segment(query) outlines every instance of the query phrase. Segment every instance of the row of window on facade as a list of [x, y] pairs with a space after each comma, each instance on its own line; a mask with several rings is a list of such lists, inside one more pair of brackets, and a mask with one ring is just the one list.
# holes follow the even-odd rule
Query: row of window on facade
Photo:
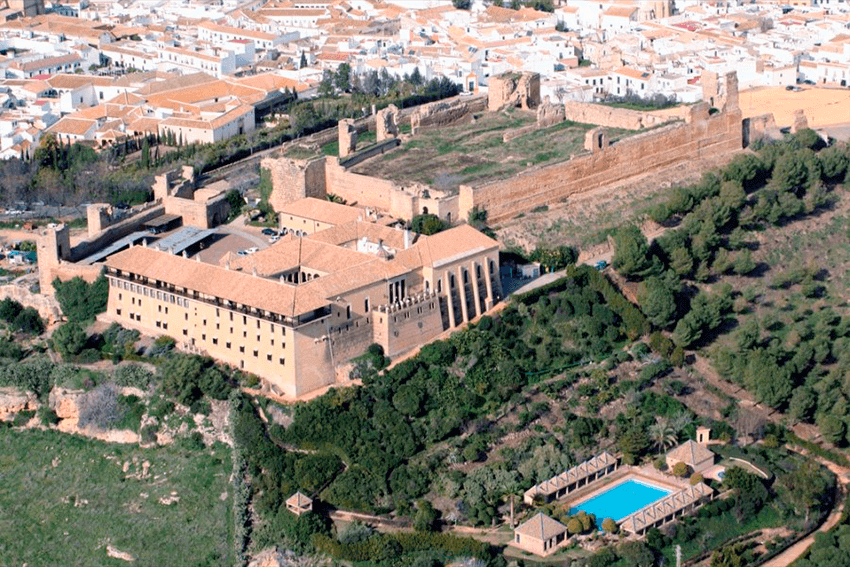
[[[134, 293], [169, 303], [175, 304], [185, 308], [189, 308], [189, 300], [173, 294], [152, 289], [125, 281], [109, 280], [112, 286], [124, 289]], [[168, 306], [158, 305], [158, 311], [168, 314]], [[142, 305], [141, 300], [132, 296], [131, 301], [133, 305]], [[234, 321], [234, 311], [226, 310], [229, 316], [229, 321]], [[261, 323], [260, 319], [252, 317], [256, 324], [257, 329], [261, 329]], [[221, 309], [216, 307], [215, 312], [216, 318], [219, 318], [221, 314]], [[269, 323], [269, 330], [273, 333], [275, 330], [275, 323]], [[286, 328], [282, 325], [278, 325], [284, 337], [286, 333]], [[242, 324], [247, 325], [248, 323], [246, 315], [242, 315]], [[119, 301], [123, 299], [123, 295], [119, 292], [118, 297]], [[202, 325], [206, 326], [207, 322], [205, 318]], [[184, 316], [188, 321], [188, 312]]]
[[[155, 320], [155, 326], [164, 330], [168, 330], [168, 325], [167, 321]], [[128, 315], [131, 320], [141, 322], [141, 314], [130, 312]], [[270, 363], [273, 359], [273, 353], [266, 353], [266, 360]], [[278, 361], [281, 366], [285, 365], [285, 357], [279, 357]], [[217, 346], [219, 341], [217, 337], [212, 337], [212, 344]], [[228, 350], [232, 348], [232, 342], [228, 341], [224, 344]], [[245, 354], [245, 345], [239, 346], [239, 353]], [[259, 359], [259, 350], [253, 349], [253, 356]], [[188, 336], [188, 329], [184, 328], [182, 331], [183, 336]], [[206, 334], [202, 334], [202, 342], [206, 342]], [[117, 313], [120, 317], [122, 310], [118, 309]], [[285, 350], [285, 342], [280, 346]], [[274, 346], [273, 338], [270, 345]], [[244, 360], [241, 365], [244, 369]], [[260, 340], [259, 334], [256, 340]], [[191, 343], [194, 345], [194, 338]]]

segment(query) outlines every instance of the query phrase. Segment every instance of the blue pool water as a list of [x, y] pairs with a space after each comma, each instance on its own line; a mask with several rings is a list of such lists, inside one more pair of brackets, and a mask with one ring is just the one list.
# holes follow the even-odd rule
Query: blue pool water
[[606, 518], [611, 518], [618, 521], [673, 492], [668, 490], [632, 479], [630, 479], [609, 489], [605, 492], [590, 499], [570, 510], [570, 514], [575, 514], [582, 511], [595, 515], [599, 524]]

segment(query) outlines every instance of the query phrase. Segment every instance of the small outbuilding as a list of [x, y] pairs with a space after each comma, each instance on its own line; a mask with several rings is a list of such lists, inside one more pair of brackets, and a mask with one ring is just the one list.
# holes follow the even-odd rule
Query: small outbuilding
[[541, 556], [546, 556], [554, 552], [567, 540], [567, 527], [543, 513], [539, 513], [516, 528], [515, 527], [512, 545], [525, 551]]
[[298, 516], [307, 512], [312, 511], [313, 500], [299, 491], [286, 500], [286, 506], [289, 511]]
[[666, 455], [666, 462], [668, 469], [672, 469], [677, 463], [685, 463], [694, 473], [702, 473], [714, 465], [715, 454], [704, 446], [699, 444], [692, 440], [686, 442], [671, 450]]

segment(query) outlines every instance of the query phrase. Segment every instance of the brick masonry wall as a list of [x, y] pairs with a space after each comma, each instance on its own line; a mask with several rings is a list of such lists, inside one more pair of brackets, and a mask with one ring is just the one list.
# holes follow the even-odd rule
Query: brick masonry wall
[[477, 187], [462, 186], [460, 196], [461, 214], [464, 218], [473, 205], [486, 209], [490, 222], [501, 222], [536, 207], [557, 202], [576, 194], [639, 174], [703, 156], [734, 151], [742, 148], [742, 113], [736, 108], [711, 116], [695, 106], [690, 122], [671, 125], [626, 139], [601, 151], [580, 156], [566, 162], [527, 171], [511, 179], [498, 181]]

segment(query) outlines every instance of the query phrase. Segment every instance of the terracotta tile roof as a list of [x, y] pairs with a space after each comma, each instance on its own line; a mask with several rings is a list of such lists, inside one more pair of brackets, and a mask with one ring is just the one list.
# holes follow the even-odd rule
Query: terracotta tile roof
[[184, 75], [171, 74], [166, 80], [150, 82], [135, 93], [141, 96], [169, 92], [217, 81], [216, 77], [201, 72]]
[[626, 76], [639, 80], [646, 81], [650, 80], [651, 76], [650, 73], [626, 67], [621, 67], [613, 72], [621, 75]]
[[253, 112], [253, 106], [241, 104], [231, 110], [211, 120], [199, 117], [191, 118], [179, 118], [173, 117], [164, 119], [160, 123], [160, 127], [178, 127], [202, 129], [215, 129], [227, 124], [247, 114]]
[[705, 447], [692, 440], [690, 440], [667, 452], [667, 457], [679, 461], [683, 462], [689, 465], [693, 465], [709, 458], [714, 458], [714, 453]]
[[82, 57], [75, 53], [62, 55], [61, 56], [49, 57], [25, 63], [12, 62], [11, 66], [26, 72], [50, 68], [56, 66], [62, 66], [83, 61]]
[[312, 499], [303, 494], [299, 491], [297, 492], [286, 500], [286, 505], [289, 506], [299, 508], [306, 507], [312, 504]]
[[302, 266], [308, 267], [328, 274], [356, 267], [362, 267], [368, 263], [383, 262], [375, 256], [305, 238], [290, 237], [283, 239], [266, 249], [247, 256], [238, 256], [230, 261], [231, 268], [250, 273], [256, 268], [258, 275], [270, 277], [276, 276], [282, 272]]
[[[29, 92], [35, 93], [37, 94], [45, 91], [51, 89], [50, 85], [46, 81], [38, 80], [31, 80], [33, 81], [28, 81], [22, 85], [23, 89]], [[12, 81], [8, 81], [4, 84], [12, 84]]]
[[80, 119], [68, 117], [64, 117], [48, 129], [48, 132], [52, 132], [60, 134], [68, 134], [81, 136], [85, 135], [98, 124], [95, 120]]
[[75, 89], [89, 84], [103, 86], [112, 85], [114, 81], [112, 78], [87, 75], [65, 74], [56, 74], [45, 81], [52, 87], [58, 89]]
[[356, 208], [322, 199], [307, 197], [287, 204], [278, 211], [278, 215], [290, 215], [335, 225], [344, 224], [363, 219], [365, 215], [364, 211]]
[[639, 9], [635, 6], [612, 6], [605, 10], [603, 14], [605, 16], [622, 17], [626, 17], [631, 18], [635, 13]]
[[311, 293], [305, 293], [296, 298], [296, 286], [200, 262], [141, 246], [134, 246], [109, 257], [105, 263], [110, 268], [144, 276], [152, 280], [166, 282], [179, 288], [184, 288], [239, 304], [290, 317], [309, 312], [327, 305], [327, 300], [313, 297]]
[[136, 95], [127, 91], [125, 91], [108, 100], [107, 99], [107, 103], [123, 105], [138, 105], [144, 103], [145, 101], [143, 98]]
[[298, 92], [309, 89], [309, 85], [270, 72], [234, 79], [231, 82], [268, 92], [285, 88], [294, 89]]
[[261, 15], [268, 18], [280, 18], [304, 16], [306, 17], [321, 16], [327, 14], [327, 10], [315, 9], [280, 9], [270, 8], [268, 9], [263, 9], [258, 12]]
[[543, 541], [551, 539], [566, 532], [568, 528], [559, 522], [540, 512], [532, 518], [519, 526], [515, 528], [514, 532], [525, 536]]
[[153, 118], [140, 118], [130, 123], [127, 127], [129, 131], [131, 131], [137, 134], [142, 133], [158, 133], [160, 120]]
[[498, 242], [488, 237], [467, 224], [462, 224], [428, 237], [424, 239], [424, 243], [418, 247], [422, 252], [423, 263], [427, 265], [436, 265], [470, 253], [474, 250], [482, 250], [498, 248]]

